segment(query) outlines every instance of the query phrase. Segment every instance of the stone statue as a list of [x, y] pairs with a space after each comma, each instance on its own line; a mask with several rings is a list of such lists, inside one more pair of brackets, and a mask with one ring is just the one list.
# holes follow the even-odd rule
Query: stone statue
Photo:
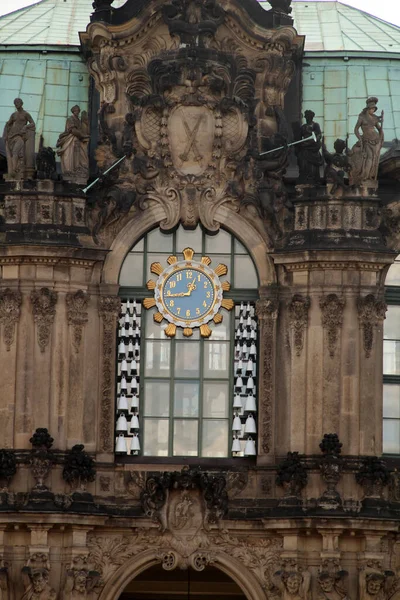
[[85, 569], [78, 570], [74, 569], [69, 569], [66, 574], [66, 581], [63, 596], [63, 600], [86, 600], [90, 598], [92, 592], [100, 580], [100, 574], [96, 571], [89, 571]]
[[8, 569], [7, 567], [1, 559], [0, 561], [0, 600], [8, 600], [9, 596], [9, 586]]
[[88, 145], [90, 137], [89, 134], [87, 113], [83, 110], [81, 118], [79, 118], [80, 110], [80, 106], [76, 105], [71, 108], [72, 116], [67, 119], [65, 130], [59, 137], [57, 143], [57, 154], [61, 159], [61, 169], [64, 180], [79, 184], [86, 184], [88, 177]]
[[295, 565], [291, 565], [288, 567], [278, 571], [273, 575], [273, 579], [274, 583], [281, 593], [282, 600], [309, 600], [310, 594], [311, 573], [307, 570], [301, 570]]
[[19, 98], [15, 98], [14, 103], [16, 110], [11, 116], [5, 126], [3, 136], [6, 145], [6, 149], [8, 169], [8, 178], [11, 179], [21, 180], [33, 177], [35, 166], [35, 124], [30, 114], [23, 109], [23, 101]]
[[328, 185], [328, 193], [335, 194], [348, 188], [348, 184], [345, 179], [350, 171], [350, 166], [349, 159], [346, 152], [346, 142], [341, 139], [337, 139], [334, 143], [334, 153], [328, 152], [323, 137], [322, 144], [323, 156], [326, 163], [325, 174], [326, 181]]
[[[383, 110], [379, 117], [374, 114], [377, 110], [377, 106], [378, 98], [374, 97], [367, 98], [366, 106], [359, 115], [354, 131], [358, 141], [349, 152], [349, 156], [351, 168], [350, 179], [350, 184], [355, 186], [371, 183], [377, 180], [379, 164], [380, 153], [384, 140], [383, 127], [382, 129], [384, 115]], [[360, 135], [360, 128], [362, 133]]]
[[55, 591], [49, 584], [49, 572], [47, 568], [32, 568], [29, 566], [22, 567], [22, 578], [24, 583], [25, 591], [21, 600], [56, 600], [57, 595]]
[[317, 141], [311, 139], [296, 146], [296, 153], [299, 170], [299, 184], [312, 184], [320, 182], [320, 167], [323, 164], [321, 152], [321, 141], [322, 137], [320, 125], [313, 120], [316, 113], [310, 110], [306, 110], [304, 115], [307, 122], [300, 127], [300, 136], [302, 140], [310, 137], [314, 133]]
[[349, 572], [341, 570], [337, 562], [333, 560], [325, 560], [320, 568], [318, 576], [318, 581], [320, 588], [318, 598], [320, 600], [348, 600], [347, 594], [344, 585], [344, 581]]
[[359, 594], [360, 600], [387, 600], [388, 596], [387, 589], [387, 579], [394, 574], [390, 571], [383, 571], [379, 563], [373, 561], [360, 568], [359, 577]]

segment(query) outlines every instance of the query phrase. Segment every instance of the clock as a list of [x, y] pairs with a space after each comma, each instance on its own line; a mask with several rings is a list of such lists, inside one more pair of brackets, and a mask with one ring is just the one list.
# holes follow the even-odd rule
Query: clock
[[219, 311], [221, 307], [231, 311], [234, 305], [233, 300], [223, 298], [223, 292], [230, 290], [230, 285], [227, 281], [221, 282], [220, 277], [227, 274], [227, 266], [219, 263], [215, 269], [210, 268], [211, 260], [208, 256], [201, 257], [200, 261], [193, 260], [195, 250], [187, 248], [182, 251], [184, 260], [180, 260], [175, 256], [168, 257], [167, 262], [169, 266], [165, 268], [158, 262], [152, 263], [150, 271], [158, 276], [157, 281], [151, 280], [147, 282], [147, 288], [154, 291], [154, 297], [144, 299], [143, 304], [146, 310], [156, 306], [158, 310], [154, 315], [154, 321], [161, 323], [164, 319], [169, 323], [165, 329], [165, 334], [169, 337], [174, 337], [178, 326], [183, 328], [183, 336], [190, 337], [193, 333], [193, 328], [199, 328], [202, 337], [209, 337], [212, 331], [208, 324], [212, 320], [217, 324], [222, 322], [223, 318]]

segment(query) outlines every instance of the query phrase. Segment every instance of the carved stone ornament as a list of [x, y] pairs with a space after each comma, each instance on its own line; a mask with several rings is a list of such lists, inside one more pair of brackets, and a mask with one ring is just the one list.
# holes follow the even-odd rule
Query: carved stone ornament
[[22, 568], [21, 573], [21, 578], [25, 589], [21, 600], [56, 600], [57, 596], [56, 592], [49, 583], [49, 576], [50, 566], [48, 556], [47, 554], [35, 553], [29, 559], [27, 565]]
[[311, 303], [310, 297], [305, 297], [300, 294], [295, 294], [288, 305], [290, 326], [293, 332], [293, 344], [297, 356], [300, 356], [304, 345], [304, 333], [308, 325], [308, 313]]
[[325, 434], [323, 439], [320, 444], [320, 448], [323, 455], [319, 462], [319, 466], [322, 479], [327, 484], [327, 488], [318, 500], [318, 506], [325, 510], [334, 510], [342, 507], [342, 501], [340, 496], [336, 489], [336, 487], [341, 477], [343, 468], [343, 460], [340, 455], [342, 445], [339, 441], [337, 434]]
[[114, 448], [113, 439], [114, 375], [115, 368], [114, 363], [115, 357], [114, 352], [117, 321], [121, 305], [121, 301], [119, 297], [111, 296], [100, 297], [99, 310], [99, 314], [103, 324], [102, 341], [102, 378], [100, 420], [100, 447], [103, 452], [113, 452]]
[[146, 515], [159, 524], [160, 531], [177, 530], [190, 527], [197, 531], [201, 529], [208, 529], [212, 523], [216, 523], [226, 515], [228, 507], [228, 495], [226, 489], [226, 479], [221, 475], [212, 475], [202, 472], [200, 468], [183, 468], [181, 472], [166, 472], [160, 475], [151, 476], [147, 478], [145, 488], [141, 495], [141, 501], [143, 509]]
[[13, 476], [16, 474], [17, 468], [17, 463], [16, 458], [15, 451], [10, 449], [2, 449], [0, 452], [0, 492], [6, 492]]
[[44, 352], [50, 340], [51, 330], [56, 312], [57, 293], [45, 287], [38, 290], [33, 290], [31, 293], [31, 300], [33, 311], [34, 320], [37, 326], [37, 340], [41, 352]]
[[335, 294], [330, 294], [320, 298], [320, 306], [322, 314], [322, 325], [326, 332], [328, 349], [330, 357], [334, 357], [341, 327], [343, 322], [343, 312], [345, 304], [345, 299], [339, 297]]
[[68, 451], [65, 458], [65, 462], [63, 470], [63, 478], [74, 490], [85, 491], [88, 482], [93, 482], [96, 476], [95, 463], [94, 459], [84, 450], [84, 445], [78, 444]]
[[264, 298], [257, 301], [256, 306], [256, 314], [258, 319], [260, 346], [259, 351], [261, 372], [260, 389], [262, 391], [259, 396], [260, 410], [262, 416], [261, 447], [264, 454], [269, 454], [272, 443], [272, 414], [274, 387], [274, 381], [273, 377], [274, 369], [275, 343], [275, 335], [276, 323], [278, 315], [278, 302], [276, 298]]
[[68, 323], [73, 327], [73, 343], [75, 351], [78, 352], [79, 350], [82, 338], [83, 330], [84, 325], [88, 322], [88, 314], [87, 310], [90, 297], [88, 293], [82, 290], [79, 290], [75, 292], [71, 292], [66, 295], [67, 315]]
[[9, 351], [14, 340], [15, 327], [19, 320], [22, 301], [22, 296], [21, 292], [7, 288], [4, 291], [0, 292], [0, 323], [3, 327], [3, 335], [7, 350]]
[[310, 591], [311, 579], [311, 573], [308, 569], [304, 569], [293, 560], [283, 562], [280, 569], [273, 574], [273, 582], [280, 592], [282, 600], [289, 600], [295, 598], [299, 600], [308, 600]]
[[279, 505], [282, 506], [296, 506], [301, 504], [301, 493], [303, 489], [307, 484], [308, 477], [306, 468], [302, 462], [298, 452], [288, 452], [286, 458], [278, 466], [276, 477], [276, 484], [284, 489], [284, 498], [280, 500]]
[[338, 561], [334, 559], [325, 559], [320, 566], [318, 573], [318, 579], [319, 589], [318, 600], [349, 600], [347, 593], [347, 582], [348, 572], [341, 569]]
[[10, 117], [5, 126], [3, 136], [6, 148], [8, 173], [8, 178], [12, 180], [21, 180], [33, 177], [35, 166], [35, 124], [31, 116], [23, 107], [23, 102], [21, 98], [14, 99], [15, 111]]
[[87, 555], [75, 555], [70, 566], [67, 568], [65, 582], [63, 592], [63, 600], [85, 600], [91, 597], [93, 592], [99, 592], [100, 573], [92, 568], [89, 562]]
[[377, 299], [372, 293], [363, 298], [362, 297], [358, 298], [357, 303], [358, 313], [360, 325], [363, 333], [363, 344], [366, 359], [370, 357], [373, 346], [374, 336], [374, 328], [381, 326], [385, 318], [387, 307], [386, 303], [382, 300]]
[[384, 142], [383, 125], [384, 116], [382, 111], [380, 116], [375, 115], [378, 109], [377, 105], [378, 97], [369, 97], [366, 102], [366, 106], [359, 115], [354, 131], [358, 141], [349, 152], [350, 168], [350, 184], [356, 186], [365, 186], [373, 189], [377, 187], [377, 179], [379, 166], [380, 152]]
[[57, 143], [57, 153], [61, 160], [61, 169], [64, 180], [83, 185], [86, 184], [88, 177], [88, 161], [89, 127], [87, 111], [83, 111], [80, 118], [80, 107], [76, 105], [71, 108], [72, 116], [68, 117], [66, 121], [65, 131], [59, 137]]
[[399, 470], [395, 469], [390, 473], [389, 488], [389, 498], [390, 502], [400, 502], [400, 475]]
[[388, 577], [391, 577], [395, 574], [391, 571], [384, 570], [380, 562], [376, 560], [372, 560], [360, 567], [359, 574], [359, 596], [360, 600], [388, 600], [389, 596], [386, 584]]
[[390, 480], [390, 476], [389, 471], [384, 461], [375, 456], [366, 456], [361, 462], [359, 469], [356, 473], [355, 476], [357, 483], [363, 487], [364, 491], [365, 497], [370, 498], [381, 499], [383, 494], [384, 487], [388, 485]]
[[44, 483], [49, 475], [54, 462], [54, 457], [51, 451], [51, 447], [54, 441], [46, 428], [37, 428], [30, 441], [32, 448], [28, 461], [34, 478], [36, 482], [33, 491], [38, 492], [46, 492], [50, 489]]
[[10, 584], [8, 569], [8, 563], [4, 560], [2, 555], [0, 555], [0, 600], [9, 600]]
[[[96, 151], [97, 164], [103, 172], [121, 157], [126, 157], [110, 175], [101, 189], [92, 194], [89, 221], [93, 236], [100, 242], [138, 212], [152, 209], [161, 215], [160, 227], [168, 231], [181, 222], [188, 227], [194, 227], [200, 221], [207, 230], [214, 232], [220, 228], [220, 211], [241, 212], [272, 246], [271, 238], [282, 236], [281, 215], [287, 212], [287, 195], [282, 182], [288, 155], [287, 148], [266, 157], [261, 154], [285, 143], [287, 127], [283, 110], [285, 93], [295, 72], [294, 58], [304, 43], [290, 26], [277, 29], [261, 29], [254, 24], [244, 29], [239, 9], [229, 11], [215, 0], [175, 0], [158, 4], [147, 26], [133, 35], [123, 28], [112, 38], [106, 33], [107, 25], [93, 22], [83, 36], [90, 53], [89, 68], [100, 94], [100, 142]], [[274, 12], [277, 20], [291, 24], [285, 15], [289, 8], [289, 0], [276, 0]]]

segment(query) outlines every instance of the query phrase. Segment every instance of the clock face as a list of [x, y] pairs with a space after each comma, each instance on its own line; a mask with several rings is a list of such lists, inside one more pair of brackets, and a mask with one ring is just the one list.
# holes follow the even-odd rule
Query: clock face
[[180, 261], [163, 271], [158, 280], [155, 291], [155, 298], [158, 309], [166, 320], [178, 326], [187, 327], [197, 327], [206, 323], [213, 318], [221, 306], [222, 298], [222, 287], [218, 277], [208, 266], [192, 261]]
[[185, 267], [182, 269], [174, 272], [168, 276], [164, 283], [162, 293], [162, 297], [165, 308], [173, 318], [183, 319], [188, 322], [203, 319], [210, 311], [214, 305], [215, 295], [214, 283], [211, 277], [202, 270]]

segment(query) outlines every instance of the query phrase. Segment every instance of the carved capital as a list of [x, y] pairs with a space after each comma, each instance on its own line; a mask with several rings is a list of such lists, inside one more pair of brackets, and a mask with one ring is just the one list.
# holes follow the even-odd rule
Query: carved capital
[[334, 357], [340, 330], [343, 322], [343, 312], [345, 304], [345, 299], [339, 297], [335, 294], [330, 294], [320, 298], [320, 306], [322, 314], [322, 325], [327, 333], [329, 356]]
[[41, 353], [44, 352], [50, 338], [51, 330], [56, 312], [57, 294], [48, 288], [43, 287], [39, 290], [33, 290], [31, 294], [31, 298], [34, 320], [37, 326], [37, 338]]
[[294, 334], [294, 346], [297, 356], [300, 356], [304, 345], [304, 331], [306, 330], [308, 323], [308, 314], [311, 303], [310, 298], [303, 296], [300, 294], [295, 294], [288, 305], [289, 315], [289, 322]]
[[67, 314], [68, 324], [73, 327], [73, 343], [75, 351], [78, 352], [81, 343], [83, 330], [84, 325], [88, 322], [88, 314], [87, 309], [90, 298], [90, 295], [86, 292], [82, 290], [68, 293], [66, 296]]
[[19, 319], [20, 315], [20, 310], [22, 303], [22, 296], [21, 292], [7, 288], [4, 291], [0, 292], [0, 323], [4, 328], [4, 340], [6, 345], [7, 351], [9, 351], [14, 340], [15, 326]]
[[278, 301], [275, 299], [261, 299], [256, 302], [256, 315], [259, 320], [265, 320], [270, 319], [274, 321], [278, 318]]
[[374, 333], [374, 328], [382, 324], [386, 314], [387, 306], [383, 300], [379, 300], [372, 294], [370, 294], [364, 297], [359, 297], [357, 301], [357, 306], [360, 326], [363, 331], [363, 344], [366, 358], [370, 357], [373, 345]]
[[114, 371], [115, 345], [115, 331], [121, 304], [120, 298], [115, 296], [105, 296], [100, 297], [99, 312], [103, 324], [102, 343], [102, 377], [101, 400], [100, 429], [100, 444], [103, 452], [113, 452], [113, 436], [112, 432], [113, 414]]

